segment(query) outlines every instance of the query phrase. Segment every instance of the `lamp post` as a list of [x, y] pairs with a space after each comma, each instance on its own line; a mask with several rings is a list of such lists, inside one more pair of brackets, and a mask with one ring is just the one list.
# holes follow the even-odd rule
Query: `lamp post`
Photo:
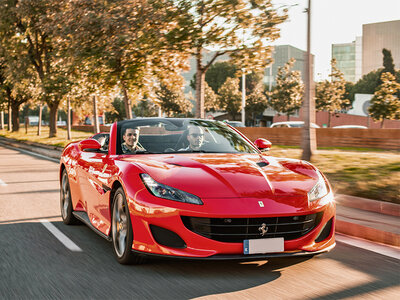
[[242, 122], [245, 126], [245, 111], [246, 99], [245, 82], [245, 70], [243, 67], [242, 72], [242, 102], [241, 119]]
[[303, 111], [304, 125], [302, 135], [302, 159], [305, 160], [310, 161], [312, 156], [316, 151], [316, 133], [315, 128], [311, 128], [311, 123], [315, 123], [315, 104], [314, 93], [313, 74], [313, 70], [311, 52], [311, 0], [308, 0], [307, 19], [307, 45], [306, 64], [307, 70], [305, 78], [306, 82], [305, 97], [303, 105]]

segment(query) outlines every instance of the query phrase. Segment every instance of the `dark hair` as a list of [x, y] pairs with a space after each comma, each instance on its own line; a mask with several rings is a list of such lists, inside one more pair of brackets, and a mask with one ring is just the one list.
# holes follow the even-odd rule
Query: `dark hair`
[[124, 127], [122, 130], [122, 136], [124, 136], [126, 132], [127, 129], [139, 130], [139, 128], [135, 127]]

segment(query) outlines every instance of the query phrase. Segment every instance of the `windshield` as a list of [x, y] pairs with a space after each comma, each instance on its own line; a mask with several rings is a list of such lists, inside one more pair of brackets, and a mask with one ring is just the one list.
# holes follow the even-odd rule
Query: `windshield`
[[257, 150], [239, 134], [224, 123], [218, 121], [204, 120], [176, 119], [151, 118], [147, 119], [139, 119], [123, 121], [118, 124], [117, 153], [122, 154], [170, 153], [257, 153]]

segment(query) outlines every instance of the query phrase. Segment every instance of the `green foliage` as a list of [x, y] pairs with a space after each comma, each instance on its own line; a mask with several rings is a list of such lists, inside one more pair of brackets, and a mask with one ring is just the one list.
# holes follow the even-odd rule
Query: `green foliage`
[[205, 95], [204, 93], [205, 101], [205, 110], [208, 111], [215, 111], [220, 109], [220, 106], [218, 100], [217, 95], [211, 87], [205, 81]]
[[114, 122], [123, 120], [125, 115], [125, 106], [123, 100], [118, 97], [116, 97], [111, 104], [112, 104], [112, 110], [109, 111], [105, 113], [106, 119], [108, 123], [112, 123]]
[[[217, 62], [210, 66], [206, 72], [205, 77], [205, 81], [212, 89], [216, 94], [219, 89], [228, 77], [234, 78], [237, 71], [237, 67], [231, 62], [227, 61], [222, 62]], [[190, 83], [191, 88], [195, 90], [196, 84], [196, 74], [194, 74], [193, 78]]]
[[134, 114], [138, 117], [151, 117], [158, 116], [158, 114], [159, 106], [153, 103], [151, 100], [146, 99], [140, 101], [134, 106], [133, 107]]
[[383, 58], [383, 67], [382, 73], [390, 72], [393, 75], [395, 75], [395, 65], [394, 65], [392, 56], [391, 51], [385, 48], [382, 50]]
[[382, 73], [381, 79], [382, 83], [378, 88], [374, 94], [374, 96], [371, 100], [371, 105], [369, 108], [369, 112], [371, 116], [374, 120], [381, 121], [382, 128], [384, 123], [383, 123], [385, 119], [392, 120], [396, 119], [396, 120], [400, 119], [400, 99], [394, 95], [400, 91], [400, 84], [396, 81], [394, 76], [390, 72]]
[[177, 116], [182, 116], [186, 115], [191, 111], [192, 105], [190, 101], [186, 99], [181, 88], [169, 87], [165, 84], [161, 84], [159, 88], [156, 92], [158, 102], [163, 112], [165, 112], [168, 117]]
[[362, 94], [374, 94], [374, 93], [376, 89], [379, 84], [379, 79], [381, 72], [382, 69], [378, 69], [367, 74], [362, 76], [362, 77], [354, 86], [353, 90], [353, 94], [359, 93]]
[[[177, 21], [181, 26], [182, 34], [186, 33], [187, 41], [187, 49], [190, 54], [195, 56], [197, 61], [197, 78], [205, 78], [201, 75], [213, 64], [216, 58], [225, 54], [229, 54], [234, 64], [239, 65], [247, 71], [262, 71], [272, 60], [272, 48], [266, 44], [280, 37], [278, 26], [287, 19], [287, 12], [285, 8], [280, 15], [273, 7], [271, 0], [260, 1], [248, 0], [179, 0], [175, 3], [183, 13]], [[198, 110], [204, 105], [200, 103], [204, 89], [204, 83], [203, 79], [197, 82], [196, 92], [197, 104], [196, 116], [203, 117], [203, 112]], [[216, 52], [207, 63], [203, 63], [203, 52], [208, 48], [224, 49]]]
[[268, 100], [265, 94], [264, 93], [264, 89], [262, 81], [258, 81], [260, 82], [254, 87], [252, 91], [246, 98], [246, 105], [245, 109], [246, 115], [247, 115], [246, 120], [252, 120], [252, 121], [254, 125], [255, 118], [257, 114], [261, 114], [268, 106]]
[[344, 79], [343, 73], [336, 67], [336, 60], [332, 58], [331, 64], [332, 70], [330, 75], [331, 81], [326, 80], [317, 84], [316, 89], [316, 109], [319, 111], [327, 111], [331, 113], [337, 112], [350, 106], [350, 101], [345, 98], [346, 90], [346, 82]]
[[291, 58], [284, 66], [279, 68], [276, 78], [276, 85], [274, 89], [270, 94], [270, 105], [277, 111], [281, 113], [287, 114], [289, 116], [293, 114], [301, 107], [303, 99], [304, 89], [304, 85], [301, 79], [301, 75], [299, 71], [295, 71], [291, 70], [294, 64], [295, 60], [294, 58]]
[[240, 111], [241, 107], [241, 94], [239, 90], [239, 78], [231, 78], [229, 77], [221, 87], [218, 91], [219, 96], [218, 97], [220, 104], [220, 108], [228, 112], [231, 116], [232, 120], [236, 120], [235, 119], [236, 114]]

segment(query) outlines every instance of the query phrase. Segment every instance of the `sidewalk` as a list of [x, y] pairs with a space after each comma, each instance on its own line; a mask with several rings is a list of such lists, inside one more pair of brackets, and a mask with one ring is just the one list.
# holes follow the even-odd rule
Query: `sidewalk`
[[[373, 200], [352, 196], [339, 194], [335, 196], [337, 205], [336, 232], [369, 240], [393, 246], [400, 247], [400, 205], [386, 202]], [[52, 158], [60, 159], [62, 148], [49, 146], [31, 142], [22, 142], [2, 137], [0, 137], [0, 145], [4, 145], [31, 151]]]
[[400, 247], [400, 205], [386, 202], [345, 195], [336, 195], [336, 202], [337, 206], [336, 231], [345, 234], [393, 246]]

